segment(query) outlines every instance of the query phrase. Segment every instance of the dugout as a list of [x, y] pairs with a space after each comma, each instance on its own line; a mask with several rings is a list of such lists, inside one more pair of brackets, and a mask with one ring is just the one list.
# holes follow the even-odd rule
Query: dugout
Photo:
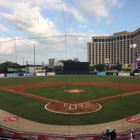
[[89, 62], [64, 62], [64, 67], [63, 71], [69, 73], [89, 73]]

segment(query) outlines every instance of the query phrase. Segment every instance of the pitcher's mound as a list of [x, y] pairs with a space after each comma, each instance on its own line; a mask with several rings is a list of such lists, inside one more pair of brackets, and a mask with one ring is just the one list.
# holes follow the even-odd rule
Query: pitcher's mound
[[85, 90], [79, 89], [68, 89], [63, 91], [67, 92], [76, 93], [85, 92]]

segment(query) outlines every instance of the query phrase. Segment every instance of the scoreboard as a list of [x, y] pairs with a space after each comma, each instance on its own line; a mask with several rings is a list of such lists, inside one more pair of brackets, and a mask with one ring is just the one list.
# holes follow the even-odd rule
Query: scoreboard
[[64, 72], [89, 72], [89, 62], [64, 62]]
[[26, 66], [20, 65], [10, 65], [12, 66], [8, 66], [7, 69], [8, 72], [26, 72]]

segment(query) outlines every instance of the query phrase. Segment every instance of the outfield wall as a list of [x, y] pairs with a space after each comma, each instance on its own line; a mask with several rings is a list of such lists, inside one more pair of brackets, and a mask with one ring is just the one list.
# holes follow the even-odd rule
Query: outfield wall
[[32, 73], [2, 73], [0, 74], [0, 78], [5, 77], [13, 77], [24, 76], [24, 77], [28, 76], [26, 77], [31, 76], [47, 76], [62, 75], [93, 75], [104, 76], [108, 75], [113, 76], [140, 76], [140, 73], [134, 73], [134, 74], [126, 72], [94, 72], [84, 73], [70, 72], [66, 73], [68, 72], [49, 72], [45, 73], [34, 73], [36, 74]]
[[36, 74], [32, 73], [2, 73], [0, 74], [0, 78], [5, 77], [17, 77], [21, 76], [25, 77], [32, 76], [51, 76], [55, 75], [55, 72], [48, 72], [46, 73], [34, 73]]

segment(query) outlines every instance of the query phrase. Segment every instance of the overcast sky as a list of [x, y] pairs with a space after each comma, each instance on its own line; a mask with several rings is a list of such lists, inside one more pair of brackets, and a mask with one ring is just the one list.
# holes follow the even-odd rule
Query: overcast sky
[[16, 62], [20, 64], [26, 64], [26, 61], [31, 64], [35, 63], [34, 62], [34, 44], [35, 46], [35, 58], [36, 64], [41, 64], [41, 62], [48, 63], [48, 58], [56, 58], [59, 60], [64, 59], [71, 59], [78, 58], [82, 62], [87, 62], [87, 42], [91, 42], [92, 36], [101, 35], [112, 35], [113, 33], [127, 30], [132, 31], [140, 27], [140, 0], [1, 0], [0, 3], [0, 63], [7, 61], [11, 61]]

